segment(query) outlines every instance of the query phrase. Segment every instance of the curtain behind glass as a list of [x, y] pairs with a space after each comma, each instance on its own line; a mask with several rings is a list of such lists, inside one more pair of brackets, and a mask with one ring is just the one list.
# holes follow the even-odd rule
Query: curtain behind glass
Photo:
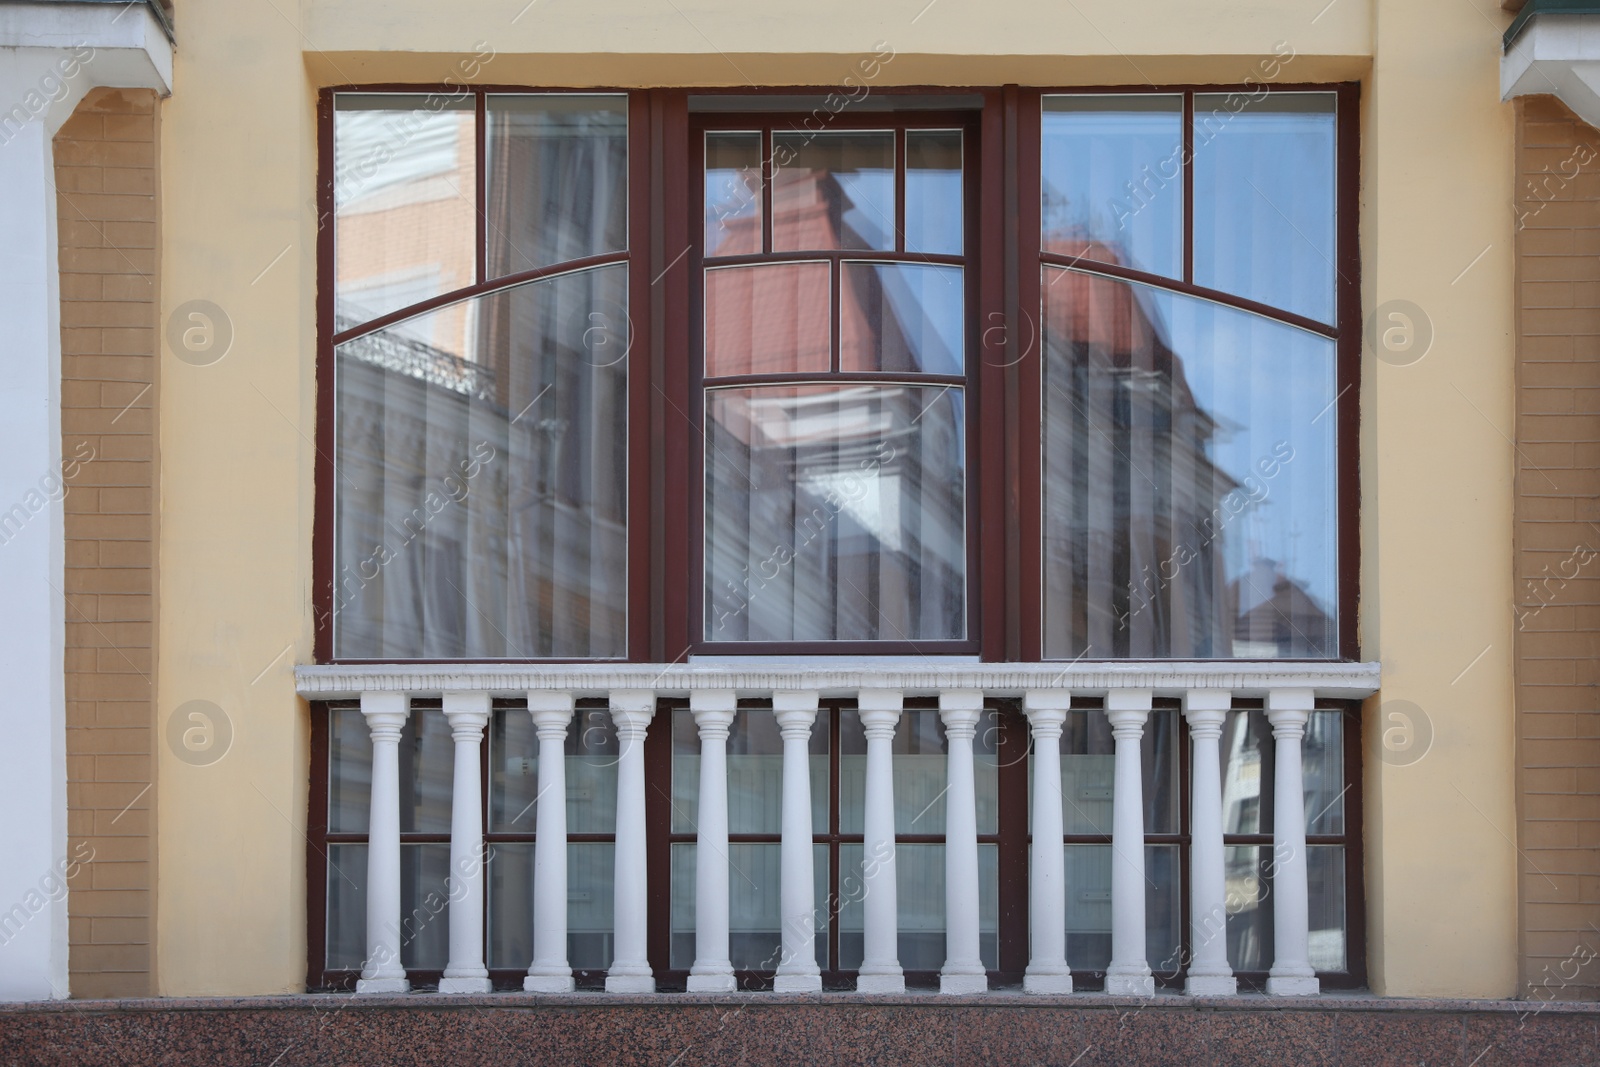
[[343, 344], [336, 351], [338, 434], [336, 462], [335, 655], [346, 659], [616, 657], [625, 654], [626, 353], [626, 265], [615, 265], [549, 278], [444, 308]]
[[1076, 271], [1044, 269], [1045, 350], [1043, 432], [1043, 542], [1045, 655], [1049, 658], [1253, 658], [1337, 656], [1336, 563], [1335, 344], [1332, 340], [1221, 305]]

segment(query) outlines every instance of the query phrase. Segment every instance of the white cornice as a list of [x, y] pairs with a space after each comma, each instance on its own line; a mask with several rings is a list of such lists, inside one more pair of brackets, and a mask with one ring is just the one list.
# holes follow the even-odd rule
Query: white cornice
[[513, 696], [532, 690], [566, 690], [578, 695], [601, 696], [613, 690], [649, 690], [665, 696], [682, 696], [696, 690], [733, 690], [743, 695], [764, 696], [776, 690], [817, 690], [824, 696], [852, 696], [862, 688], [901, 689], [909, 695], [932, 695], [947, 689], [979, 689], [992, 696], [1017, 696], [1030, 689], [1065, 689], [1091, 696], [1121, 689], [1151, 689], [1159, 696], [1176, 696], [1190, 689], [1228, 689], [1241, 696], [1261, 696], [1273, 689], [1310, 689], [1323, 698], [1364, 698], [1379, 690], [1380, 664], [1252, 661], [1013, 663], [896, 659], [882, 661], [827, 657], [811, 663], [799, 659], [677, 664], [444, 664], [320, 665], [296, 667], [297, 691], [307, 699], [350, 698], [365, 692], [401, 692], [426, 696], [466, 690]]
[[1592, 126], [1600, 127], [1600, 14], [1549, 12], [1531, 19], [1521, 29], [1502, 58], [1501, 73], [1502, 99], [1508, 101], [1517, 96], [1547, 94], [1557, 96], [1578, 116]]

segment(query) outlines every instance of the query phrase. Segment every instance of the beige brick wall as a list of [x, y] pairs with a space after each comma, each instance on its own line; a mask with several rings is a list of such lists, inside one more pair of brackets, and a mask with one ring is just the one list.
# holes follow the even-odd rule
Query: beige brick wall
[[1600, 190], [1600, 132], [1584, 124], [1552, 96], [1519, 100], [1516, 152], [1518, 232], [1517, 476], [1514, 561], [1517, 583], [1517, 720], [1522, 966], [1526, 996], [1536, 999], [1600, 999], [1600, 793]]
[[154, 747], [159, 741], [154, 708], [155, 376], [157, 367], [156, 242], [157, 211], [156, 98], [150, 91], [97, 90], [84, 100], [55, 137], [62, 323], [62, 443], [66, 481], [65, 516], [66, 673], [69, 847], [75, 859], [93, 854], [72, 881], [69, 899], [70, 991], [77, 997], [150, 995], [154, 992]]

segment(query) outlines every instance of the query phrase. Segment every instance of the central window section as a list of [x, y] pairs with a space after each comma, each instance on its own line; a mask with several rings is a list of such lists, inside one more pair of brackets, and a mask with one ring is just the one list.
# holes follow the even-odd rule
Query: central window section
[[848, 643], [957, 646], [968, 641], [967, 403], [969, 331], [964, 127], [897, 122], [874, 128], [814, 128], [820, 120], [734, 116], [698, 122], [704, 223], [698, 250], [696, 324], [702, 429], [704, 643], [836, 647]]

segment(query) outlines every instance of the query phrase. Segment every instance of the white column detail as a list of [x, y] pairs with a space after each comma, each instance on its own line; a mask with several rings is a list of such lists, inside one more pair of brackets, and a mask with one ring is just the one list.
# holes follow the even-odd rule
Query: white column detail
[[644, 751], [646, 731], [655, 711], [654, 693], [648, 690], [615, 690], [610, 693], [610, 709], [617, 729], [619, 746], [614, 884], [614, 959], [605, 984], [607, 993], [651, 993], [656, 989], [647, 954], [648, 893], [645, 812]]
[[946, 837], [946, 959], [940, 974], [940, 993], [963, 994], [987, 992], [988, 985], [980, 949], [980, 911], [974, 755], [973, 742], [983, 707], [983, 692], [975, 689], [948, 689], [939, 694], [940, 712], [947, 738]]
[[534, 957], [523, 983], [525, 991], [551, 993], [574, 992], [575, 985], [568, 957], [568, 895], [565, 743], [575, 704], [571, 691], [529, 691], [528, 708], [538, 739], [538, 788], [535, 804], [535, 837], [533, 903]]
[[1065, 856], [1059, 743], [1070, 704], [1069, 690], [1027, 690], [1024, 695], [1024, 712], [1029, 721], [1034, 750], [1030, 876], [1030, 960], [1024, 975], [1024, 992], [1038, 994], [1070, 993], [1074, 987], [1065, 954]]
[[493, 990], [484, 961], [483, 872], [483, 831], [481, 802], [480, 748], [491, 705], [488, 692], [443, 693], [442, 707], [454, 740], [454, 765], [452, 791], [448, 921], [448, 961], [438, 989], [442, 993], [485, 993]]
[[819, 992], [822, 986], [815, 952], [816, 909], [814, 894], [813, 834], [809, 743], [818, 708], [818, 692], [812, 691], [777, 691], [772, 694], [773, 707], [783, 742], [781, 856], [781, 895], [782, 951], [773, 989], [779, 993]]
[[1234, 995], [1238, 987], [1227, 958], [1226, 919], [1226, 885], [1219, 741], [1232, 701], [1232, 692], [1224, 689], [1196, 689], [1185, 693], [1183, 714], [1188, 724], [1191, 747], [1191, 786], [1190, 919], [1192, 952], [1185, 984], [1185, 993], [1194, 996]]
[[858, 993], [902, 993], [905, 989], [903, 972], [898, 960], [897, 870], [895, 859], [895, 838], [892, 741], [903, 707], [903, 692], [897, 689], [861, 689], [858, 694], [858, 708], [867, 743], [864, 806], [863, 888], [864, 957], [857, 979]]
[[733, 690], [697, 690], [690, 693], [690, 709], [698, 727], [701, 744], [696, 845], [696, 896], [695, 929], [696, 957], [687, 980], [688, 992], [732, 992], [737, 988], [729, 955], [729, 876], [726, 743], [736, 712], [736, 698]]
[[1272, 886], [1275, 955], [1265, 989], [1269, 995], [1298, 996], [1319, 994], [1320, 985], [1309, 962], [1309, 910], [1302, 758], [1302, 738], [1315, 701], [1313, 689], [1275, 689], [1269, 691], [1265, 710], [1275, 738], [1274, 827], [1274, 870]]
[[369, 692], [361, 694], [360, 707], [371, 735], [372, 752], [368, 849], [366, 932], [366, 957], [357, 986], [357, 993], [404, 993], [410, 989], [400, 954], [401, 887], [398, 743], [409, 713], [408, 695], [394, 692]]
[[1105, 992], [1115, 995], [1154, 996], [1154, 980], [1147, 960], [1143, 806], [1140, 741], [1152, 704], [1152, 691], [1147, 689], [1110, 690], [1105, 701], [1105, 713], [1111, 725], [1115, 744], [1113, 797], [1112, 868], [1112, 956], [1106, 976]]

